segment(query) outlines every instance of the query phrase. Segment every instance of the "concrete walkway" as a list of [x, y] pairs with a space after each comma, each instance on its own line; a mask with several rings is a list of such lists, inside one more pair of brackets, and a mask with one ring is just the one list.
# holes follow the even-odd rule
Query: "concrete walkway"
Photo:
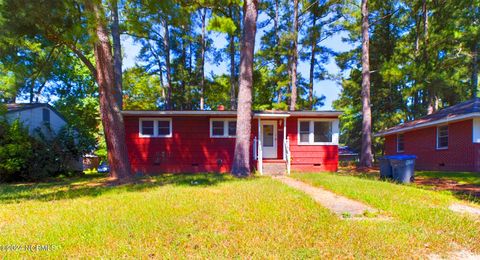
[[462, 213], [470, 214], [475, 216], [480, 217], [480, 208], [473, 207], [462, 204], [456, 203], [455, 203], [451, 205], [450, 204], [449, 209], [455, 212]]
[[336, 194], [319, 187], [314, 187], [310, 185], [300, 181], [284, 176], [273, 176], [272, 178], [278, 180], [291, 187], [302, 191], [309, 195], [317, 202], [323, 206], [327, 208], [339, 216], [343, 218], [363, 218], [366, 212], [371, 213], [377, 213], [379, 211], [362, 203]]

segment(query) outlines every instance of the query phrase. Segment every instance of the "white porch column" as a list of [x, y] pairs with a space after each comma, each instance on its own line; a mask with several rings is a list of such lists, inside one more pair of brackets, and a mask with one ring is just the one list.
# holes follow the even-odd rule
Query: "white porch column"
[[258, 133], [257, 152], [257, 169], [262, 176], [263, 174], [263, 161], [262, 163], [263, 158], [263, 154], [261, 145], [263, 145], [261, 133], [261, 119], [262, 118], [258, 117]]
[[258, 139], [262, 138], [261, 137], [261, 119], [259, 116], [258, 121]]

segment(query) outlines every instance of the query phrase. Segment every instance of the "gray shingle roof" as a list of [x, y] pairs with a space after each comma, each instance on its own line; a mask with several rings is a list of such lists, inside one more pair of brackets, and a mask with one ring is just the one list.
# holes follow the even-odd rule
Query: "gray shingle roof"
[[414, 127], [420, 127], [423, 125], [428, 125], [435, 124], [435, 122], [440, 121], [448, 120], [449, 119], [454, 120], [458, 117], [474, 113], [480, 113], [480, 98], [475, 98], [470, 100], [442, 109], [436, 112], [413, 121], [406, 122], [397, 126], [387, 129], [378, 133], [378, 135], [384, 135], [385, 133], [396, 132], [406, 129]]
[[6, 104], [7, 108], [7, 112], [11, 112], [23, 110], [31, 109], [39, 107], [48, 106], [48, 104], [38, 103], [14, 103], [12, 104]]

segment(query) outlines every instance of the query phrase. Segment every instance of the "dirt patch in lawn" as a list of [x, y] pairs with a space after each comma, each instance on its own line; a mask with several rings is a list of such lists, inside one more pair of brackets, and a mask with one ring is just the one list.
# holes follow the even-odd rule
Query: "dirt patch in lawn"
[[414, 183], [418, 185], [429, 186], [433, 187], [434, 190], [446, 190], [461, 194], [461, 195], [472, 196], [476, 198], [476, 199], [480, 199], [480, 185], [470, 184], [462, 184], [456, 181], [448, 179], [436, 178], [415, 177]]

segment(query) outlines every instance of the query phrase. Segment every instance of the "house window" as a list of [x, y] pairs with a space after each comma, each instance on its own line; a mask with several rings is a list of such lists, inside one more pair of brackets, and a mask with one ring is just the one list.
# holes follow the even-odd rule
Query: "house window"
[[43, 109], [42, 110], [42, 121], [45, 123], [49, 123], [50, 121], [50, 110], [45, 108]]
[[236, 136], [236, 121], [228, 121], [228, 135], [231, 136]]
[[404, 134], [398, 134], [397, 137], [397, 152], [404, 152]]
[[330, 122], [313, 122], [314, 139], [314, 143], [325, 142], [332, 142], [332, 123]]
[[307, 143], [309, 142], [310, 130], [310, 121], [304, 121], [299, 123], [300, 125], [299, 130], [300, 138], [299, 138], [301, 143]]
[[298, 130], [299, 132], [299, 144], [332, 144], [333, 140], [332, 135], [333, 137], [333, 122], [325, 120], [299, 120]]
[[449, 137], [448, 125], [444, 125], [446, 126], [441, 126], [437, 127], [437, 149], [447, 149], [448, 147], [448, 135]]
[[157, 124], [158, 134], [160, 136], [166, 136], [170, 135], [170, 121], [164, 120], [159, 120], [158, 122], [157, 120]]
[[141, 134], [145, 136], [153, 136], [154, 134], [154, 120], [144, 120], [142, 121], [141, 122]]
[[140, 120], [139, 133], [140, 137], [171, 137], [172, 135], [172, 122], [170, 118], [163, 118], [159, 119], [151, 118], [141, 118]]
[[224, 122], [222, 121], [212, 121], [212, 136], [220, 137], [224, 136]]
[[223, 138], [227, 137], [231, 138], [236, 136], [236, 120], [232, 119], [211, 119], [210, 124], [210, 137], [219, 138]]

